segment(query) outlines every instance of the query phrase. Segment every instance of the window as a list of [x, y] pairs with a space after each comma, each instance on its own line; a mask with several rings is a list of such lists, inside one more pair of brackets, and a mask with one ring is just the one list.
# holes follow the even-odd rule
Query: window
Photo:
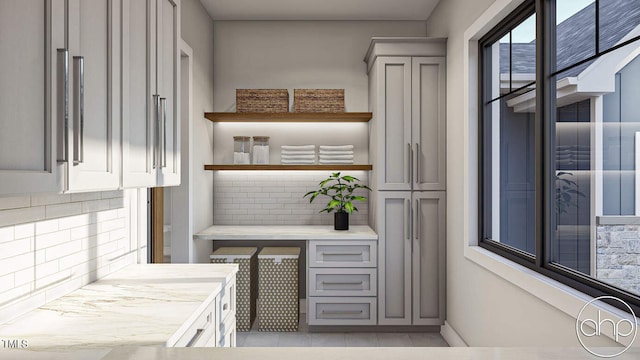
[[637, 80], [640, 76], [640, 0], [529, 0], [480, 40], [480, 156], [480, 245], [488, 249], [593, 296], [608, 294], [618, 297], [633, 305], [635, 311], [640, 311], [640, 84]]

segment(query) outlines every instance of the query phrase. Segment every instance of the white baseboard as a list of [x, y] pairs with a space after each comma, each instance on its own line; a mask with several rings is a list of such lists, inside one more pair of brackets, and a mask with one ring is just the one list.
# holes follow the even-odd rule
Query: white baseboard
[[441, 328], [441, 334], [445, 341], [452, 347], [469, 347], [466, 343], [449, 323], [446, 320], [444, 324]]

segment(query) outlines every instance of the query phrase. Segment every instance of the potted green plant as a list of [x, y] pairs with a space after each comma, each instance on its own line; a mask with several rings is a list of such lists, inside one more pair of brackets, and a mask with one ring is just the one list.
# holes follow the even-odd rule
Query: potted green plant
[[334, 230], [349, 230], [349, 214], [358, 210], [353, 201], [366, 201], [366, 197], [353, 194], [356, 189], [364, 189], [371, 191], [368, 186], [360, 184], [359, 179], [349, 175], [343, 175], [342, 177], [340, 172], [332, 173], [330, 177], [324, 180], [319, 183], [320, 189], [306, 193], [304, 197], [310, 196], [310, 203], [320, 195], [328, 196], [330, 199], [326, 207], [320, 211], [329, 213], [334, 212]]

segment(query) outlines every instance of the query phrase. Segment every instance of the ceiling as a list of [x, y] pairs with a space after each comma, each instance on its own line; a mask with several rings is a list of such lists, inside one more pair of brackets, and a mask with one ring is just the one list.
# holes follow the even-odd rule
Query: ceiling
[[440, 0], [200, 0], [210, 15], [215, 20], [426, 20]]

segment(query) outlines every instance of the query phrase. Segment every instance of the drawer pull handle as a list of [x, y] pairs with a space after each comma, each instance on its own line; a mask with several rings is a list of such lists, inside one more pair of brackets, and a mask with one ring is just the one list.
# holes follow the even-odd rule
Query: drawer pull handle
[[229, 306], [230, 305], [226, 303], [224, 304], [223, 305], [223, 311], [227, 310]]
[[321, 283], [329, 285], [363, 285], [364, 281], [354, 282], [335, 282], [321, 281]]
[[362, 252], [354, 252], [350, 253], [340, 252], [324, 252], [323, 255], [332, 255], [351, 256], [362, 256], [365, 254]]
[[358, 315], [363, 313], [363, 310], [355, 310], [351, 311], [347, 310], [339, 311], [341, 310], [331, 310], [333, 311], [322, 310], [321, 312], [322, 314], [333, 315]]
[[192, 339], [190, 340], [186, 346], [187, 347], [193, 347], [195, 343], [197, 343], [200, 338], [204, 332], [204, 329], [198, 329], [197, 328], [196, 333]]

